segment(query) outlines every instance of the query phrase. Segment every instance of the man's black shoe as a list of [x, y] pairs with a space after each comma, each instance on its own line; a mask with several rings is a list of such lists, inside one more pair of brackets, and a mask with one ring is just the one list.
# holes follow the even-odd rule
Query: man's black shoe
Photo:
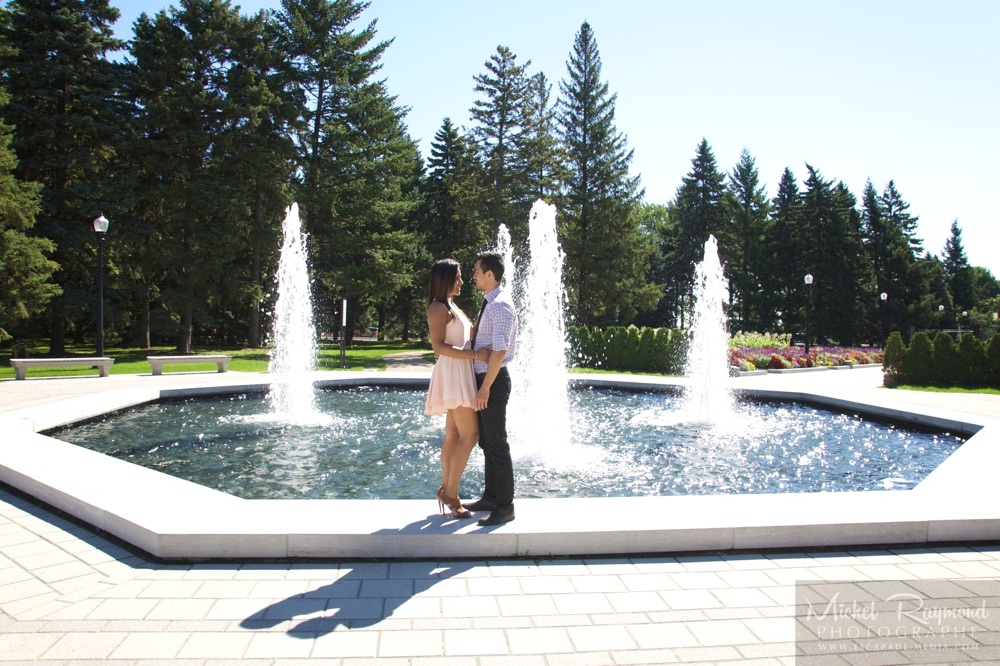
[[478, 521], [478, 525], [483, 526], [490, 526], [497, 525], [509, 522], [515, 520], [515, 515], [513, 507], [506, 509], [494, 509], [489, 516]]
[[463, 507], [471, 511], [492, 511], [496, 506], [495, 502], [485, 499], [480, 499], [473, 502], [463, 503]]

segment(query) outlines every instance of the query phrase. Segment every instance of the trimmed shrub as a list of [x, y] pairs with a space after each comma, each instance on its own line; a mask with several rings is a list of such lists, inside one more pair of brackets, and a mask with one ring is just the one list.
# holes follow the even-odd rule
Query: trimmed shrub
[[591, 335], [590, 328], [585, 326], [569, 326], [567, 332], [569, 338], [570, 352], [570, 365], [573, 367], [592, 367], [589, 356], [591, 344]]
[[933, 346], [933, 357], [930, 381], [936, 383], [955, 384], [960, 381], [961, 371], [957, 348], [950, 334], [940, 331], [935, 335]]
[[989, 366], [989, 378], [988, 382], [990, 386], [1000, 387], [1000, 333], [992, 335], [987, 347], [987, 354]]
[[958, 348], [959, 368], [959, 383], [972, 386], [982, 386], [989, 383], [989, 362], [984, 344], [973, 334], [962, 335]]
[[889, 335], [884, 352], [883, 361], [883, 381], [886, 386], [895, 386], [899, 381], [903, 373], [903, 368], [906, 352], [906, 348], [903, 342], [901, 334], [898, 331], [894, 331]]
[[690, 333], [682, 329], [672, 329], [670, 334], [669, 345], [669, 350], [667, 358], [667, 372], [673, 374], [683, 374], [686, 365], [688, 345], [690, 337]]
[[590, 330], [590, 345], [588, 349], [587, 358], [588, 367], [595, 368], [606, 368], [607, 364], [607, 340], [605, 332], [597, 327]]
[[646, 372], [657, 372], [657, 346], [656, 339], [657, 333], [656, 329], [645, 327], [639, 336], [638, 345], [638, 358], [637, 369]]
[[640, 353], [640, 337], [639, 330], [635, 325], [630, 325], [626, 330], [625, 343], [623, 351], [624, 361], [624, 368], [630, 370], [643, 370], [643, 362]]
[[929, 382], [933, 376], [933, 366], [934, 346], [929, 336], [926, 332], [921, 331], [914, 334], [912, 338], [905, 357], [904, 367], [905, 367], [903, 382], [918, 384]]

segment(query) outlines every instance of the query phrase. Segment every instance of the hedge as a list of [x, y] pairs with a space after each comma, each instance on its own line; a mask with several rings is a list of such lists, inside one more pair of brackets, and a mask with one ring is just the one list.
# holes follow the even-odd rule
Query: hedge
[[914, 333], [909, 346], [905, 345], [899, 332], [893, 332], [887, 341], [883, 366], [885, 385], [916, 384], [947, 386], [991, 387], [1000, 388], [1000, 334], [994, 334], [986, 346], [973, 334], [963, 335], [958, 345], [948, 333], [938, 332], [932, 340], [926, 332]]
[[682, 330], [676, 329], [639, 327], [633, 326], [626, 327], [611, 327], [604, 329], [581, 326], [569, 326], [567, 333], [570, 345], [572, 366], [597, 369], [624, 370], [669, 374], [682, 374], [687, 350], [687, 334]]

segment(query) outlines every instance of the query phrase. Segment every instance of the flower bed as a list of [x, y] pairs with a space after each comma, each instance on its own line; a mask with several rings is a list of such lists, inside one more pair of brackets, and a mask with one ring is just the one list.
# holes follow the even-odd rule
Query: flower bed
[[730, 349], [729, 354], [730, 365], [738, 367], [742, 371], [751, 371], [761, 369], [781, 369], [870, 364], [882, 363], [883, 351], [877, 348], [838, 347], [811, 347], [809, 353], [805, 353], [804, 347], [752, 347], [742, 346]]

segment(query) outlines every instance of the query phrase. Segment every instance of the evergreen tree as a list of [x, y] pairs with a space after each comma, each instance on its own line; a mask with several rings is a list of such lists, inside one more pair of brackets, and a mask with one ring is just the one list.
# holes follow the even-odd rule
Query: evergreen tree
[[462, 134], [447, 117], [431, 142], [431, 156], [428, 162], [428, 172], [424, 182], [424, 201], [421, 216], [421, 227], [426, 238], [425, 243], [432, 261], [447, 257], [456, 258], [463, 267], [466, 277], [470, 276], [476, 254], [491, 243], [492, 235], [489, 225], [480, 213], [484, 201], [489, 194], [482, 186], [482, 169], [472, 137]]
[[[8, 340], [16, 325], [42, 311], [51, 299], [59, 294], [60, 288], [50, 280], [58, 266], [47, 257], [55, 248], [50, 240], [27, 235], [40, 208], [39, 183], [20, 183], [14, 176], [17, 160], [11, 149], [11, 128], [0, 121], [0, 341]], [[7, 102], [7, 94], [0, 88], [0, 107]]]
[[803, 276], [807, 273], [813, 275], [814, 282], [811, 288], [811, 336], [820, 343], [830, 341], [844, 345], [857, 344], [871, 325], [865, 318], [865, 285], [871, 282], [865, 269], [864, 252], [861, 239], [860, 216], [855, 209], [856, 199], [841, 182], [835, 188], [831, 182], [824, 180], [817, 170], [807, 164], [809, 174], [802, 199], [800, 225], [793, 237], [796, 251], [801, 255], [801, 263], [796, 275]]
[[234, 85], [241, 58], [248, 56], [240, 46], [254, 37], [253, 25], [225, 0], [185, 0], [180, 8], [163, 11], [152, 17], [141, 15], [136, 23], [129, 80], [140, 109], [134, 151], [145, 180], [141, 185], [134, 232], [150, 242], [144, 257], [151, 274], [161, 280], [160, 298], [177, 321], [173, 331], [178, 352], [190, 353], [195, 327], [205, 330], [217, 329], [221, 323], [211, 312], [232, 298], [238, 282], [229, 279], [234, 270], [227, 262], [247, 254], [247, 222], [250, 218], [250, 195], [232, 196], [233, 174], [228, 169], [234, 146], [252, 108], [243, 106], [244, 100]]
[[771, 223], [765, 245], [765, 251], [771, 258], [768, 272], [764, 279], [763, 291], [771, 295], [771, 307], [775, 312], [778, 319], [778, 326], [792, 332], [801, 326], [805, 304], [801, 286], [802, 266], [792, 242], [794, 232], [798, 230], [801, 207], [801, 194], [794, 176], [789, 168], [785, 168], [780, 179], [776, 194], [770, 205]]
[[231, 278], [230, 299], [218, 307], [226, 317], [227, 343], [245, 342], [251, 347], [263, 346], [265, 330], [270, 328], [265, 314], [271, 311], [273, 301], [265, 297], [271, 291], [270, 278], [275, 273], [281, 239], [279, 225], [292, 198], [290, 187], [294, 149], [289, 130], [296, 117], [296, 108], [289, 92], [283, 57], [279, 48], [279, 29], [269, 12], [260, 12], [246, 20], [234, 45], [236, 51], [228, 76], [227, 97], [241, 113], [232, 115], [225, 128], [220, 147], [220, 174], [226, 191], [223, 195], [237, 206], [242, 235], [247, 239], [249, 256], [241, 254], [231, 257], [229, 269], [223, 274]]
[[113, 37], [112, 26], [120, 13], [105, 0], [10, 0], [1, 11], [0, 42], [9, 47], [0, 56], [0, 83], [11, 96], [11, 102], [3, 111], [4, 120], [14, 128], [13, 148], [18, 158], [17, 180], [42, 184], [42, 203], [32, 234], [54, 241], [56, 248], [52, 258], [60, 265], [54, 277], [63, 294], [51, 301], [50, 352], [64, 355], [67, 320], [75, 324], [78, 338], [92, 329], [95, 296], [94, 277], [96, 245], [90, 221], [103, 212], [114, 218], [109, 190], [117, 140], [124, 120], [118, 97], [120, 70], [106, 56], [123, 45]]
[[538, 199], [553, 201], [558, 194], [560, 183], [568, 177], [565, 168], [566, 157], [559, 140], [555, 107], [550, 102], [552, 87], [543, 73], [539, 73], [529, 78], [529, 93], [525, 128], [521, 140], [521, 160], [527, 186], [525, 203], [529, 205]]
[[726, 214], [724, 227], [721, 231], [720, 248], [730, 286], [730, 330], [772, 330], [776, 322], [774, 312], [767, 304], [770, 296], [762, 290], [771, 258], [764, 245], [769, 233], [768, 202], [765, 188], [760, 183], [755, 161], [747, 149], [743, 149], [739, 162], [730, 174], [723, 200]]
[[567, 174], [559, 219], [562, 245], [566, 255], [566, 284], [571, 285], [568, 296], [579, 323], [588, 325], [600, 322], [630, 321], [638, 311], [652, 308], [659, 297], [658, 288], [645, 282], [650, 250], [648, 239], [641, 234], [636, 213], [641, 194], [639, 178], [628, 175], [633, 153], [627, 146], [627, 140], [616, 128], [614, 122], [616, 95], [609, 95], [608, 84], [601, 81], [601, 60], [593, 31], [588, 23], [583, 23], [577, 34], [567, 66], [568, 78], [560, 82], [561, 97], [558, 118], [568, 159]]
[[337, 309], [340, 298], [349, 298], [349, 331], [362, 327], [371, 308], [388, 308], [399, 291], [409, 286], [417, 276], [418, 242], [411, 220], [419, 204], [414, 165], [419, 154], [403, 123], [405, 111], [386, 90], [385, 81], [377, 79], [381, 58], [391, 41], [376, 42], [376, 21], [356, 29], [367, 3], [350, 0], [283, 0], [279, 20], [283, 28], [282, 52], [289, 62], [291, 83], [299, 104], [296, 164], [301, 182], [298, 194], [311, 240], [312, 268], [315, 274], [314, 299], [322, 318]]
[[961, 230], [956, 219], [952, 224], [950, 230], [950, 235], [946, 242], [942, 257], [942, 261], [955, 311], [967, 310], [975, 307], [974, 294], [971, 268], [965, 253], [961, 235]]
[[673, 266], [669, 261], [669, 253], [674, 244], [673, 226], [669, 214], [669, 208], [665, 205], [644, 203], [639, 206], [638, 219], [642, 233], [651, 240], [650, 266], [646, 279], [647, 283], [659, 286], [664, 292], [655, 309], [641, 314], [635, 321], [639, 325], [652, 327], [671, 326], [675, 323], [676, 310], [680, 295], [676, 291], [673, 276]]
[[670, 209], [671, 218], [677, 222], [677, 244], [672, 250], [670, 259], [676, 268], [676, 278], [685, 297], [684, 311], [691, 307], [695, 265], [703, 259], [705, 244], [711, 234], [719, 238], [722, 234], [725, 213], [723, 203], [723, 194], [725, 190], [725, 176], [718, 170], [715, 158], [707, 140], [703, 138], [696, 150], [696, 154], [692, 161], [692, 169], [683, 179]]
[[532, 91], [526, 71], [530, 61], [521, 66], [516, 63], [517, 57], [508, 47], [498, 46], [496, 52], [484, 64], [487, 72], [473, 77], [476, 83], [475, 92], [480, 94], [470, 111], [475, 124], [473, 131], [485, 169], [486, 188], [489, 193], [486, 216], [495, 231], [503, 223], [510, 231], [514, 245], [521, 245], [526, 239], [529, 207], [524, 205], [528, 190], [525, 180], [526, 175], [522, 145], [529, 121], [529, 105]]
[[897, 190], [894, 181], [890, 180], [883, 192], [881, 200], [885, 215], [891, 225], [906, 238], [910, 252], [911, 261], [916, 259], [923, 251], [923, 241], [916, 236], [919, 218], [908, 214], [909, 205], [901, 196]]
[[901, 196], [892, 180], [888, 182], [880, 199], [885, 227], [896, 239], [887, 258], [884, 288], [879, 289], [887, 294], [889, 325], [905, 331], [917, 327], [919, 304], [929, 287], [918, 266], [918, 258], [923, 251], [922, 242], [916, 235], [918, 218], [908, 214], [909, 205]]

